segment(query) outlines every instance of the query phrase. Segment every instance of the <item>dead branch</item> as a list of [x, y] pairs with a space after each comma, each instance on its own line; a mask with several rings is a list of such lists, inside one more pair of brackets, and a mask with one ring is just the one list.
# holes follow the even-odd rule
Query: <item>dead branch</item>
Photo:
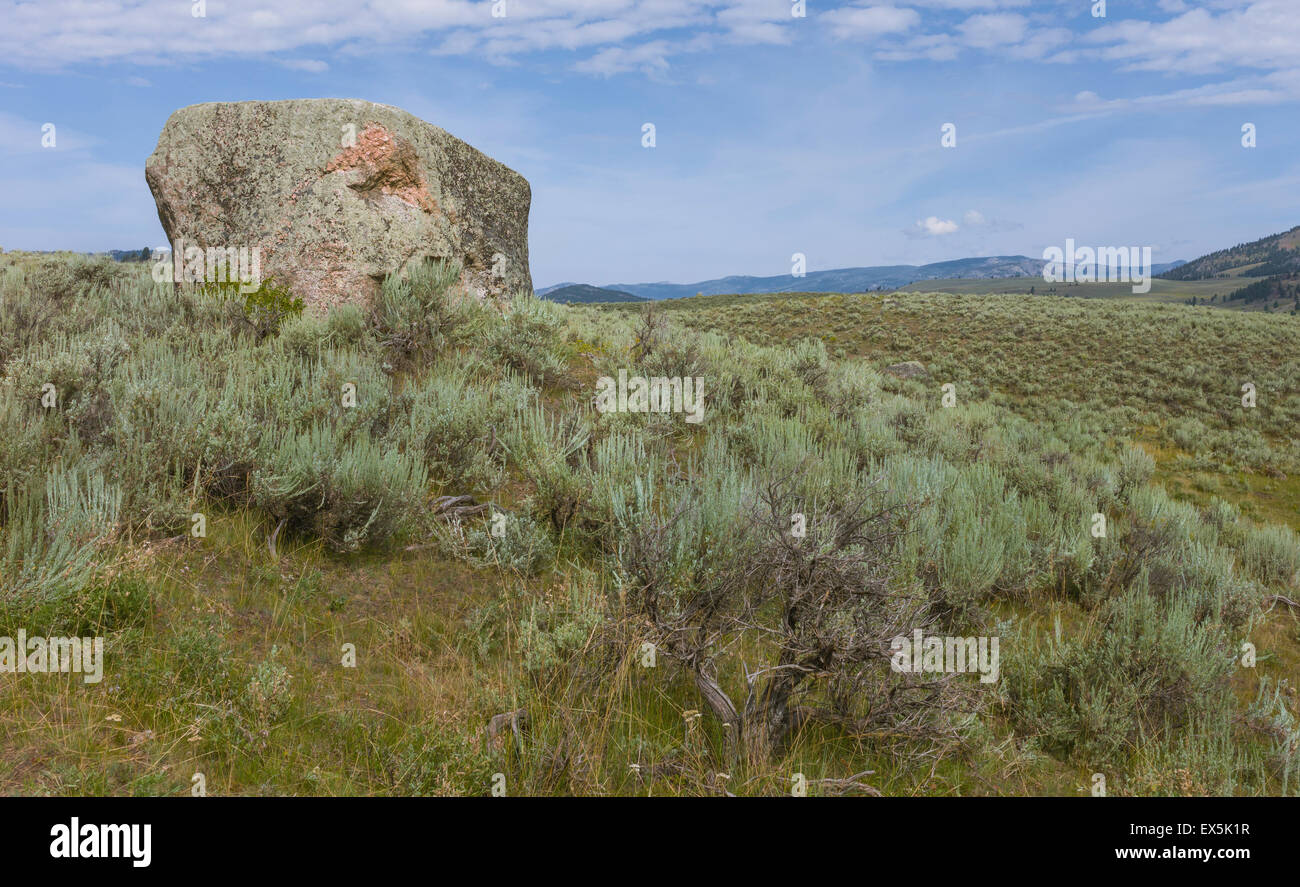
[[1280, 594], [1276, 594], [1265, 597], [1264, 602], [1270, 604], [1269, 610], [1270, 612], [1279, 602], [1291, 608], [1300, 609], [1300, 603]]
[[822, 786], [840, 796], [852, 792], [861, 792], [876, 797], [882, 797], [881, 792], [873, 786], [860, 781], [863, 777], [875, 774], [873, 770], [868, 770], [842, 778], [825, 778], [809, 780], [809, 784]]
[[498, 736], [508, 727], [513, 736], [517, 752], [522, 754], [523, 748], [523, 738], [527, 731], [529, 723], [529, 717], [526, 709], [520, 709], [497, 714], [490, 719], [486, 727], [486, 745], [489, 750], [495, 749]]

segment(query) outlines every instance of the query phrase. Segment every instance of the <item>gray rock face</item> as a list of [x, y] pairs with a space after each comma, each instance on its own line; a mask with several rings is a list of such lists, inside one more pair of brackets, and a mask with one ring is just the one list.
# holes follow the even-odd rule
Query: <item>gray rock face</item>
[[146, 176], [172, 249], [196, 246], [204, 250], [258, 249], [262, 276], [290, 289], [318, 313], [344, 302], [369, 303], [384, 276], [433, 257], [460, 262], [464, 287], [479, 298], [507, 298], [532, 290], [527, 244], [530, 186], [522, 176], [435, 126], [393, 106], [348, 99], [307, 99], [271, 102], [206, 103], [183, 108], [171, 114], [146, 165]]
[[885, 372], [900, 378], [907, 379], [929, 379], [929, 373], [923, 364], [917, 361], [906, 361], [885, 367]]

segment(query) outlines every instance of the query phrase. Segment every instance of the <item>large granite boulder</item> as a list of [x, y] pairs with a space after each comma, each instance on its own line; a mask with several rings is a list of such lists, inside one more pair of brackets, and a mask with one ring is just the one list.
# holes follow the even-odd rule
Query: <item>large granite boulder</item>
[[261, 276], [288, 288], [318, 313], [343, 302], [369, 303], [384, 276], [430, 258], [453, 259], [462, 265], [462, 284], [478, 298], [507, 298], [532, 290], [527, 244], [530, 186], [522, 176], [437, 127], [395, 107], [348, 99], [306, 99], [268, 102], [206, 103], [183, 108], [170, 115], [145, 170], [167, 238], [178, 252], [196, 246], [206, 251], [258, 248]]

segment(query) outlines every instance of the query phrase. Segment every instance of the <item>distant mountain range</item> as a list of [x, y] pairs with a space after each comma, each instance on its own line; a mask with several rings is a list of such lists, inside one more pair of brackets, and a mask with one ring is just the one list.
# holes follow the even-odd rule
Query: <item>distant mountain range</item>
[[[695, 295], [748, 294], [789, 292], [826, 292], [847, 293], [896, 289], [918, 281], [959, 278], [964, 279], [1029, 278], [1042, 277], [1044, 261], [1024, 256], [1000, 256], [967, 258], [916, 266], [904, 265], [861, 267], [808, 272], [804, 277], [793, 277], [788, 274], [768, 277], [732, 276], [686, 284], [667, 283], [611, 284], [590, 289], [614, 291], [654, 300], [690, 297]], [[538, 296], [549, 297], [555, 291], [582, 285], [567, 282], [537, 290]], [[1181, 266], [1182, 262], [1154, 264], [1152, 273], [1159, 274]]]
[[538, 292], [539, 296], [548, 300], [569, 303], [632, 302], [649, 301], [646, 298], [618, 290], [581, 284], [562, 284], [556, 287], [550, 287]]

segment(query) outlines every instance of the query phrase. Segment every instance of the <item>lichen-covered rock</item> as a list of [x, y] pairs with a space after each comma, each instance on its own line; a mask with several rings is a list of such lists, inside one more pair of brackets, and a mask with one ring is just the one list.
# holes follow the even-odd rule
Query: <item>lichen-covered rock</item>
[[532, 289], [527, 246], [530, 186], [522, 176], [437, 127], [395, 107], [348, 99], [306, 99], [268, 102], [207, 103], [182, 108], [171, 115], [145, 168], [164, 230], [174, 249], [228, 250], [257, 247], [262, 279], [271, 278], [320, 312], [343, 302], [369, 303], [384, 276], [430, 258], [454, 260], [462, 266], [462, 284], [478, 298], [509, 298]]
[[923, 364], [917, 361], [907, 361], [891, 365], [885, 367], [885, 372], [900, 378], [907, 379], [929, 379], [929, 373]]

